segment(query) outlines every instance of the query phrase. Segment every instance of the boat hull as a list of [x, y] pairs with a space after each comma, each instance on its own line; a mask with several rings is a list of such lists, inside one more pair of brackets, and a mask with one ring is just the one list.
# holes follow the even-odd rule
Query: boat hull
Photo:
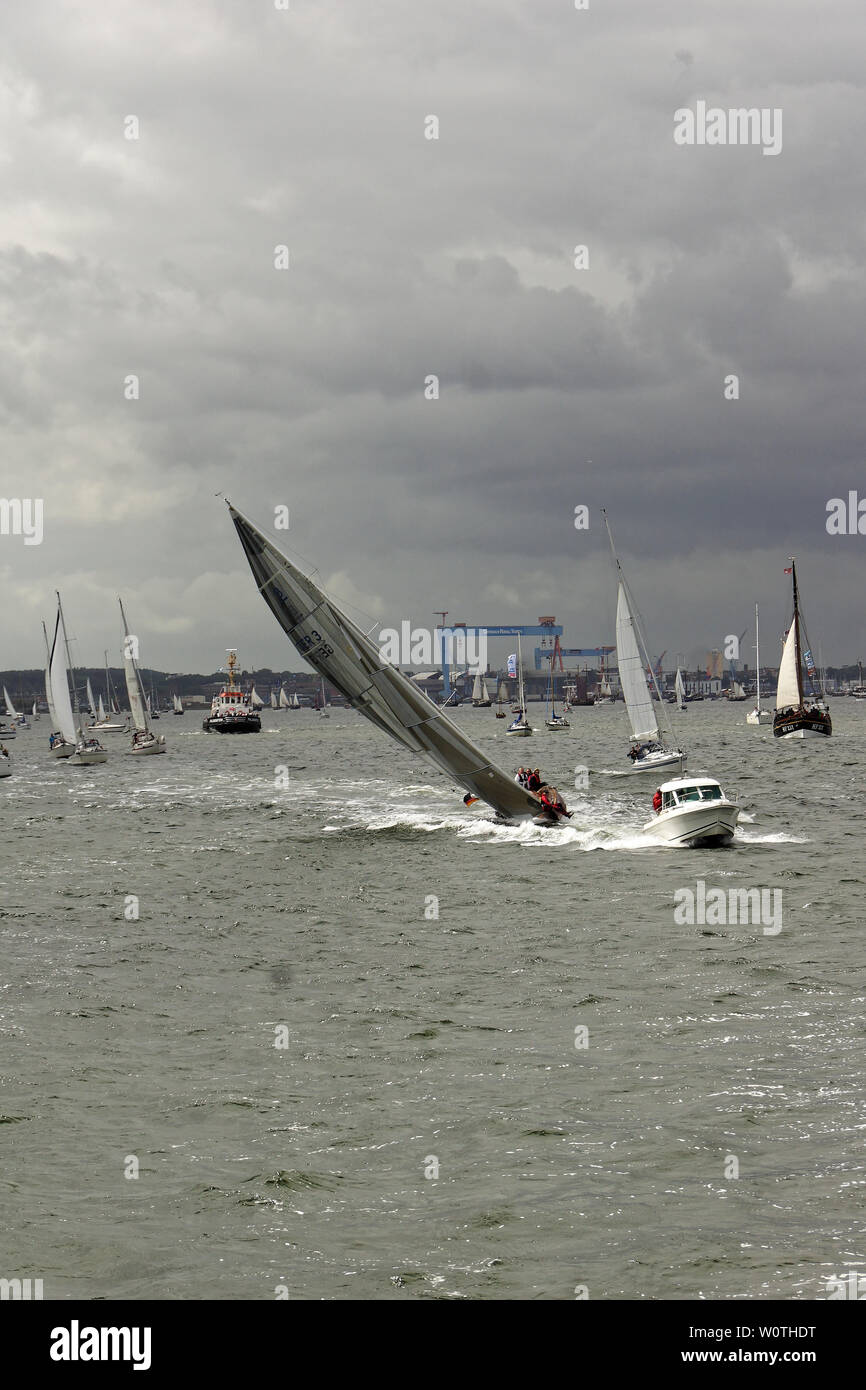
[[769, 724], [773, 722], [773, 715], [771, 711], [767, 710], [752, 710], [747, 714], [746, 719], [747, 724], [754, 726]]
[[0, 778], [2, 778], [10, 776], [12, 772], [12, 761], [10, 756], [0, 756]]
[[739, 815], [739, 808], [732, 802], [724, 800], [706, 804], [686, 804], [661, 813], [643, 827], [644, 832], [665, 843], [685, 847], [707, 847], [728, 845], [733, 839]]
[[252, 715], [232, 716], [224, 718], [212, 717], [206, 718], [203, 722], [203, 729], [208, 732], [215, 732], [223, 734], [243, 734], [261, 731], [261, 721], [258, 715]]
[[166, 752], [166, 741], [164, 736], [157, 736], [153, 735], [148, 739], [132, 744], [129, 751], [131, 755], [138, 756], [142, 756], [153, 755]]
[[644, 758], [636, 759], [630, 768], [625, 771], [624, 776], [657, 776], [661, 772], [671, 776], [673, 771], [683, 772], [685, 767], [685, 754], [677, 753], [669, 753], [662, 755], [649, 755]]
[[505, 732], [506, 736], [517, 737], [526, 737], [531, 736], [532, 730], [530, 726], [524, 725], [517, 728], [508, 728]]
[[70, 760], [71, 764], [78, 766], [89, 766], [105, 763], [108, 759], [107, 751], [103, 749], [87, 749], [85, 750], [76, 750], [71, 756]]
[[798, 738], [829, 736], [832, 734], [832, 722], [828, 712], [809, 712], [805, 710], [797, 710], [790, 712], [774, 715], [773, 732], [775, 738]]

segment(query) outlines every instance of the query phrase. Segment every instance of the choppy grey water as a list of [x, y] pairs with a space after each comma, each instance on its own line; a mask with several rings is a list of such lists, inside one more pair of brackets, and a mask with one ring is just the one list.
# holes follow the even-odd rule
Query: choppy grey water
[[[567, 794], [575, 819], [560, 831], [498, 828], [461, 804], [461, 791], [392, 746], [353, 712], [267, 714], [259, 737], [206, 736], [196, 715], [161, 721], [170, 753], [137, 761], [114, 735], [110, 764], [87, 771], [48, 760], [46, 719], [15, 741], [16, 775], [0, 783], [3, 825], [0, 1143], [3, 1202], [0, 1275], [43, 1277], [46, 1298], [338, 1299], [573, 1298], [579, 1285], [593, 1298], [824, 1298], [827, 1276], [864, 1266], [863, 951], [866, 706], [835, 700], [832, 740], [782, 745], [744, 723], [746, 705], [696, 704], [675, 725], [691, 760], [738, 793], [745, 818], [731, 850], [666, 850], [641, 838], [653, 787], [570, 792], [576, 765], [619, 766], [626, 747], [623, 707], [574, 710], [570, 733], [508, 741], [490, 713], [461, 708], [454, 716], [508, 768], [531, 757]], [[771, 936], [758, 925], [676, 925], [673, 893], [701, 879], [709, 886], [782, 889], [783, 930]], [[288, 787], [274, 787], [278, 766], [289, 769]]]

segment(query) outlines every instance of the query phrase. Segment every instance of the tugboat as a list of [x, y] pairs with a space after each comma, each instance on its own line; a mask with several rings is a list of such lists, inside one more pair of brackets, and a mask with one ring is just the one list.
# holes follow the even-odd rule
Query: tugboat
[[236, 679], [237, 653], [236, 649], [229, 649], [227, 653], [227, 683], [213, 699], [211, 713], [202, 723], [205, 731], [233, 734], [256, 732], [261, 730], [261, 721], [258, 713], [252, 706], [250, 695], [240, 690]]

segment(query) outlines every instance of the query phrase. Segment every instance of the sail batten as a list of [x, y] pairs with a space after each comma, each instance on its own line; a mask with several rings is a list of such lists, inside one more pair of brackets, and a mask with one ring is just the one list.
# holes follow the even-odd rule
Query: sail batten
[[230, 514], [261, 594], [301, 656], [356, 709], [401, 745], [430, 759], [466, 790], [509, 818], [537, 815], [539, 800], [500, 769], [435, 705], [400, 670], [384, 660], [375, 644], [306, 576], [240, 513], [230, 506]]

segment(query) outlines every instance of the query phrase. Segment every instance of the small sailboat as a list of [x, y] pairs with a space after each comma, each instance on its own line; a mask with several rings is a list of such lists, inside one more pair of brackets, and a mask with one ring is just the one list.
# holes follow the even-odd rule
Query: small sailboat
[[35, 699], [32, 706], [31, 717], [34, 722], [40, 720], [41, 716], [38, 710], [37, 706], [37, 702]]
[[472, 694], [472, 703], [473, 707], [491, 708], [492, 703], [485, 680], [480, 671], [475, 673]]
[[326, 699], [324, 677], [321, 682], [321, 687], [318, 705], [318, 710], [320, 717], [326, 718], [330, 718], [330, 709]]
[[[113, 722], [108, 716], [101, 693], [97, 703], [97, 713], [96, 722], [89, 726], [94, 733], [122, 733], [128, 730], [128, 722]], [[110, 684], [108, 680], [107, 653], [106, 651], [106, 675], [107, 679], [106, 688], [107, 696], [110, 700]]]
[[658, 788], [661, 804], [652, 821], [644, 825], [643, 830], [666, 843], [689, 847], [719, 846], [729, 844], [732, 840], [739, 816], [739, 807], [726, 797], [719, 783], [714, 778], [702, 777], [676, 779], [664, 783]]
[[51, 675], [52, 653], [58, 642], [59, 626], [59, 613], [58, 613], [55, 626], [54, 644], [50, 645], [48, 639], [46, 625], [42, 623], [46, 652], [45, 685], [45, 695], [48, 706], [52, 732], [49, 738], [49, 744], [51, 755], [56, 758], [70, 757], [75, 750], [75, 740], [67, 741], [61, 732], [57, 713], [55, 708], [52, 691]]
[[279, 707], [277, 699], [275, 692], [271, 689], [270, 696], [270, 706], [272, 710], [277, 710]]
[[727, 696], [730, 701], [735, 702], [745, 701], [747, 697], [746, 693], [741, 683], [737, 679], [733, 679]]
[[[637, 618], [636, 613], [614, 545], [606, 513], [602, 508], [618, 579], [618, 593], [616, 625], [619, 676], [634, 740], [628, 755], [632, 764], [630, 775], [656, 774], [663, 769], [684, 771], [685, 754], [679, 749], [672, 747], [662, 720], [662, 703], [655, 674]], [[647, 670], [652, 684], [652, 691], [647, 683]], [[659, 708], [654, 708], [653, 693]]]
[[[514, 736], [527, 737], [532, 735], [532, 729], [526, 717], [524, 682], [520, 637], [518, 633], [517, 671], [518, 681], [518, 697], [517, 716], [508, 726], [505, 732], [507, 736]], [[509, 660], [509, 667], [513, 666], [513, 655]]]
[[[72, 754], [56, 753], [52, 741], [52, 752], [57, 756], [66, 756], [71, 766], [90, 766], [107, 762], [107, 752], [96, 737], [91, 737], [92, 730], [84, 728], [84, 722], [73, 677], [73, 700], [70, 699], [68, 675], [72, 670], [68, 639], [60, 596], [57, 592], [58, 620], [51, 657], [50, 671], [51, 689], [60, 730], [64, 744], [73, 744]], [[62, 633], [62, 641], [57, 640]]]
[[555, 681], [553, 669], [554, 657], [551, 653], [547, 693], [547, 705], [545, 721], [545, 727], [549, 730], [554, 731], [567, 729], [571, 726], [569, 720], [563, 715], [557, 713], [555, 705]]
[[97, 707], [89, 676], [86, 681], [87, 705], [87, 714], [95, 719]]
[[504, 681], [500, 678], [498, 685], [497, 700], [497, 707], [495, 713], [496, 719], [506, 719], [506, 712], [504, 707], [507, 702], [508, 696]]
[[3, 689], [3, 695], [5, 704], [6, 718], [14, 724], [18, 724], [21, 717], [14, 705], [7, 689], [4, 684]]
[[283, 710], [291, 708], [291, 704], [286, 695], [285, 690], [281, 685], [279, 697], [279, 708]]
[[687, 712], [687, 707], [685, 697], [685, 689], [681, 669], [677, 667], [675, 682], [675, 695], [677, 708], [679, 712]]
[[771, 710], [761, 708], [760, 674], [761, 672], [759, 638], [759, 613], [757, 602], [755, 608], [756, 636], [756, 707], [747, 713], [746, 722], [750, 725], [757, 726], [763, 724], [771, 723], [773, 719], [773, 714]]
[[174, 693], [172, 696], [172, 711], [175, 716], [183, 716], [185, 711], [181, 698], [178, 694]]
[[606, 705], [615, 703], [609, 678], [604, 665], [604, 654], [600, 654], [599, 671], [599, 678], [597, 692], [594, 700], [594, 704], [599, 705]]
[[[426, 756], [466, 791], [462, 801], [467, 807], [482, 799], [494, 810], [499, 820], [508, 822], [547, 815], [544, 801], [497, 766], [452, 720], [397, 667], [384, 660], [379, 649], [318, 586], [275, 548], [271, 540], [230, 506], [230, 513], [259, 591], [298, 651], [355, 709], [402, 748]], [[568, 814], [560, 797], [561, 815]], [[551, 802], [555, 789], [547, 788]]]
[[[802, 738], [832, 735], [832, 723], [818, 672], [814, 664], [800, 607], [795, 560], [791, 556], [791, 566], [793, 597], [793, 618], [786, 637], [779, 671], [773, 729], [774, 738]], [[804, 668], [810, 691], [806, 693], [804, 683]]]
[[293, 692], [291, 704], [291, 709], [297, 709], [301, 708], [297, 692]]
[[[260, 711], [264, 706], [264, 702], [258, 694], [254, 685], [253, 686], [250, 695], [250, 702], [253, 709]], [[178, 711], [176, 708], [175, 710], [176, 714]]]
[[129, 752], [133, 755], [152, 755], [166, 752], [166, 741], [164, 736], [154, 734], [148, 723], [147, 706], [137, 662], [133, 654], [133, 647], [122, 601], [118, 598], [124, 633], [122, 653], [128, 698], [134, 726], [134, 732]]

